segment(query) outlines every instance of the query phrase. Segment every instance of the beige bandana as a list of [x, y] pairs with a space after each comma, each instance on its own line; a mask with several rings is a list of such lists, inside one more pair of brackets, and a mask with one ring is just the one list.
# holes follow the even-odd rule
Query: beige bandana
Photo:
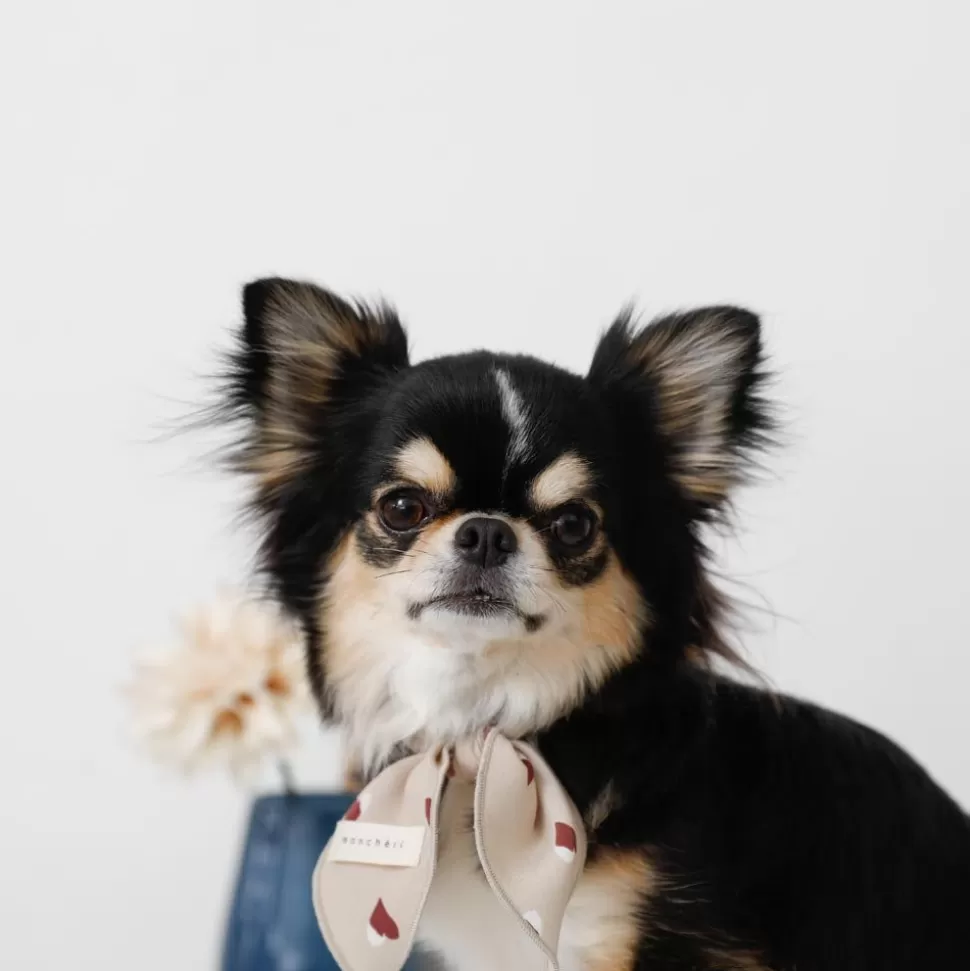
[[449, 774], [470, 768], [475, 780], [473, 821], [476, 849], [486, 880], [499, 900], [515, 915], [522, 929], [524, 958], [515, 971], [557, 971], [558, 938], [564, 911], [585, 861], [586, 838], [579, 814], [554, 774], [533, 748], [493, 730], [475, 742], [402, 759], [385, 770], [362, 791], [322, 853], [313, 876], [314, 905], [323, 936], [342, 971], [400, 971], [408, 956], [435, 871], [439, 829], [439, 808]]

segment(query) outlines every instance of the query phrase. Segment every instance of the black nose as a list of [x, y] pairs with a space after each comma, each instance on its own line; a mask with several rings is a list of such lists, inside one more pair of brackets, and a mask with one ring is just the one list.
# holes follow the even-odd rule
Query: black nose
[[517, 549], [517, 539], [512, 527], [504, 520], [492, 517], [474, 517], [465, 521], [456, 532], [454, 543], [464, 559], [483, 567], [501, 566]]

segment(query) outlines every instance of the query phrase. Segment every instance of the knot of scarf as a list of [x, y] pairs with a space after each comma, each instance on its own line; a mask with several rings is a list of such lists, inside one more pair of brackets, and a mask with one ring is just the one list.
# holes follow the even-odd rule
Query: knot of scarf
[[522, 930], [524, 959], [515, 971], [556, 971], [559, 933], [565, 909], [584, 864], [586, 849], [585, 831], [577, 810], [553, 772], [533, 747], [492, 730], [477, 739], [407, 757], [389, 766], [365, 787], [336, 829], [320, 858], [313, 876], [314, 907], [324, 939], [342, 971], [400, 971], [409, 954], [435, 873], [439, 836], [439, 810], [449, 777], [459, 772], [475, 779], [473, 822], [475, 847], [485, 881]]

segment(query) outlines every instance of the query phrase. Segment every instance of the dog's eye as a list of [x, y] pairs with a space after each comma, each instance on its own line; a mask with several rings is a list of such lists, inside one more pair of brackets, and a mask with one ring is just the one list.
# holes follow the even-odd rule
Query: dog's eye
[[551, 532], [555, 540], [564, 548], [572, 553], [578, 552], [589, 546], [594, 538], [596, 527], [596, 519], [594, 513], [588, 508], [582, 505], [576, 504], [567, 507], [561, 511], [551, 524]]
[[424, 523], [430, 516], [430, 510], [427, 504], [418, 493], [402, 491], [390, 494], [382, 499], [378, 508], [378, 513], [382, 523], [390, 530], [396, 532], [405, 532], [415, 529]]

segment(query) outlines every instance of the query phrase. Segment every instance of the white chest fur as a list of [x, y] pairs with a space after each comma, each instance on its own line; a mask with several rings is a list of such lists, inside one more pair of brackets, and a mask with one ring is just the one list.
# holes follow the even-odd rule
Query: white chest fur
[[[421, 944], [435, 951], [444, 961], [449, 971], [509, 971], [517, 966], [516, 956], [521, 954], [524, 940], [522, 929], [491, 891], [478, 864], [472, 830], [473, 783], [451, 779], [441, 807], [441, 837], [436, 874], [419, 927], [418, 938]], [[561, 971], [596, 971], [602, 955], [613, 952], [618, 933], [621, 939], [629, 937], [633, 920], [626, 894], [615, 895], [599, 875], [584, 873], [567, 908], [560, 936], [559, 963]]]

